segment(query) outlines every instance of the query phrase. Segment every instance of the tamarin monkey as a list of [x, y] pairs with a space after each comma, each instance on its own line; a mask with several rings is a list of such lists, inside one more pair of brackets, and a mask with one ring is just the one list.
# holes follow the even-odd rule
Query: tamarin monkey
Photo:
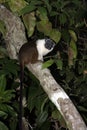
[[23, 96], [22, 92], [23, 82], [24, 70], [24, 66], [30, 63], [33, 64], [39, 61], [43, 61], [43, 56], [44, 56], [46, 55], [54, 49], [55, 43], [54, 41], [48, 38], [44, 38], [46, 39], [40, 39], [38, 40], [34, 43], [26, 43], [21, 47], [19, 51], [19, 55], [18, 58], [19, 56], [19, 61], [21, 69], [20, 82], [21, 82], [20, 87], [20, 108], [19, 123], [19, 130], [23, 130], [22, 125], [22, 115], [23, 117], [22, 112], [22, 97], [23, 99], [22, 95]]

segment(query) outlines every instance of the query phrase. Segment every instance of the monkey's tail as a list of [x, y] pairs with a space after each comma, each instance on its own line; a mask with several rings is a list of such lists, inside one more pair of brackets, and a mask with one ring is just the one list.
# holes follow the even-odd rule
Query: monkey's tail
[[22, 124], [23, 110], [22, 102], [23, 96], [23, 86], [24, 72], [24, 66], [20, 65], [20, 96], [19, 109], [19, 130], [22, 130]]

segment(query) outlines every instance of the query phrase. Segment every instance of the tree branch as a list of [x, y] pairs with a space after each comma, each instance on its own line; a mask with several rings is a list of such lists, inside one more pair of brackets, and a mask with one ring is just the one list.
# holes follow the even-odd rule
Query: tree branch
[[[27, 65], [28, 69], [39, 79], [40, 83], [42, 86], [44, 90], [47, 94], [49, 98], [55, 105], [60, 112], [64, 118], [67, 124], [67, 127], [71, 130], [87, 130], [87, 128], [85, 124], [80, 115], [71, 101], [67, 95], [61, 87], [54, 79], [50, 73], [51, 72], [47, 69], [42, 69], [42, 63], [37, 63], [37, 64], [30, 65], [32, 64]], [[5, 37], [7, 49], [10, 57], [14, 59], [15, 57], [17, 60], [17, 54], [21, 46], [26, 42], [25, 31], [23, 24], [20, 19], [20, 18], [13, 14], [3, 6], [1, 4], [0, 6], [0, 20], [3, 20], [5, 23], [7, 30], [6, 36]]]

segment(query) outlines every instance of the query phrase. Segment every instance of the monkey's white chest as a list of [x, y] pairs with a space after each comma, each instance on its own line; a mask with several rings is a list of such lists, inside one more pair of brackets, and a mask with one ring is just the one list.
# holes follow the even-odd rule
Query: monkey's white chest
[[50, 51], [51, 51], [53, 50], [48, 50], [45, 46], [45, 39], [41, 39], [43, 40], [37, 40], [36, 45], [36, 46], [38, 53], [38, 60], [44, 61], [43, 60], [43, 56], [47, 55]]

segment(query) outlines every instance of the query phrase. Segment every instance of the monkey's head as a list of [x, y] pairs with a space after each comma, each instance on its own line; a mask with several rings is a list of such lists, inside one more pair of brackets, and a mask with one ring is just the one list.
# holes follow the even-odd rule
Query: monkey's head
[[45, 48], [49, 50], [50, 51], [51, 50], [52, 51], [54, 49], [55, 43], [54, 41], [48, 38], [45, 38]]
[[[37, 40], [36, 45], [37, 45], [37, 49], [39, 54], [39, 57], [42, 57], [48, 54], [48, 53], [51, 52], [54, 48], [55, 47], [55, 42], [52, 40], [48, 38], [45, 38], [45, 39], [40, 39], [40, 40]], [[40, 58], [39, 58], [40, 59]]]

